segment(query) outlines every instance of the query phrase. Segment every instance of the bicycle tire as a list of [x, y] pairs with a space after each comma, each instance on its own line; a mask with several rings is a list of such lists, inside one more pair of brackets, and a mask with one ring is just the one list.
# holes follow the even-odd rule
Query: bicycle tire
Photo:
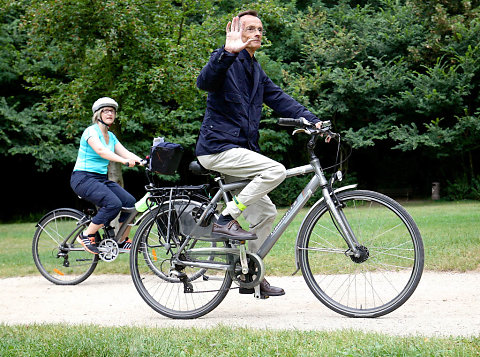
[[371, 191], [356, 190], [338, 193], [337, 197], [343, 207], [341, 209], [345, 215], [365, 254], [363, 258], [353, 258], [347, 254], [348, 246], [333, 222], [325, 202], [321, 201], [312, 208], [303, 221], [298, 238], [298, 257], [303, 276], [311, 291], [324, 305], [340, 314], [351, 317], [379, 317], [394, 311], [406, 302], [418, 286], [423, 271], [424, 261], [424, 250], [421, 235], [415, 221], [400, 204], [385, 195]]
[[[175, 210], [169, 211], [169, 205], [165, 204], [152, 210], [150, 214], [145, 217], [137, 230], [133, 240], [130, 256], [130, 268], [133, 282], [142, 299], [157, 312], [172, 319], [192, 319], [200, 317], [210, 312], [220, 304], [227, 294], [232, 283], [230, 275], [225, 271], [185, 266], [180, 267], [178, 271], [187, 275], [184, 282], [170, 272], [172, 253], [177, 251], [178, 246], [168, 241], [166, 231], [170, 221], [170, 233], [181, 238], [184, 234], [181, 227], [185, 225], [168, 218], [169, 212], [181, 212], [184, 207], [188, 206], [182, 214], [191, 214], [194, 207], [201, 208], [202, 204], [194, 201], [178, 200], [172, 200]], [[189, 243], [189, 247], [209, 247], [214, 246], [218, 243], [197, 239]], [[219, 262], [219, 257], [206, 256], [202, 260]], [[204, 228], [204, 232], [209, 234], [212, 225]], [[186, 291], [186, 285], [192, 288], [192, 291]]]
[[[91, 275], [95, 269], [99, 259], [98, 255], [89, 253], [85, 251], [80, 243], [76, 242], [76, 236], [86, 228], [86, 223], [82, 223], [85, 217], [83, 213], [77, 210], [66, 208], [60, 208], [52, 211], [45, 215], [37, 224], [37, 228], [34, 234], [32, 244], [32, 253], [35, 264], [40, 273], [48, 280], [53, 283], [59, 285], [75, 285], [81, 283]], [[62, 243], [68, 235], [72, 235], [64, 245]]]

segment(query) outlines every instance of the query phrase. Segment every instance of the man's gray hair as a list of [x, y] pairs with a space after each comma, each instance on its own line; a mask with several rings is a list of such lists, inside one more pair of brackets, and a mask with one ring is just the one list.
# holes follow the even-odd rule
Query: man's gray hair
[[241, 12], [237, 15], [240, 19], [243, 16], [248, 15], [255, 16], [253, 17], [258, 17], [258, 12], [255, 10], [247, 10], [242, 12]]

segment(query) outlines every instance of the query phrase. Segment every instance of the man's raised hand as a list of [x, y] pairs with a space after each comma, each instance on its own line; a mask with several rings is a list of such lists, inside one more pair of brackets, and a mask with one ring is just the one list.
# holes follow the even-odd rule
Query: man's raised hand
[[226, 29], [226, 35], [225, 50], [232, 53], [238, 53], [244, 49], [253, 39], [249, 39], [247, 42], [243, 42], [242, 37], [242, 25], [238, 16], [233, 18], [231, 22], [228, 22]]

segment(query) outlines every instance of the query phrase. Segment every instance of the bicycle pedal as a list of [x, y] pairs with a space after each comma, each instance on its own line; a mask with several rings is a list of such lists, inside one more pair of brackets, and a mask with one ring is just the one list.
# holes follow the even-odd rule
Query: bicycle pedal
[[244, 288], [240, 287], [239, 289], [239, 293], [242, 294], [253, 294], [256, 299], [263, 299], [261, 300], [268, 299], [269, 297], [269, 295], [262, 294], [260, 290], [260, 286], [256, 286], [255, 288]]
[[252, 294], [254, 293], [254, 289], [252, 288], [244, 288], [240, 287], [239, 289], [239, 293], [242, 294]]

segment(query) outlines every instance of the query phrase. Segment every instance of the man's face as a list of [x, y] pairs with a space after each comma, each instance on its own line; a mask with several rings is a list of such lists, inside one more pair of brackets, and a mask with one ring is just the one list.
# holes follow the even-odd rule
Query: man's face
[[249, 43], [246, 48], [251, 54], [261, 47], [261, 43], [263, 27], [262, 23], [260, 19], [254, 16], [250, 15], [245, 15], [240, 18], [242, 29], [242, 41], [245, 42], [249, 39], [255, 39]]

